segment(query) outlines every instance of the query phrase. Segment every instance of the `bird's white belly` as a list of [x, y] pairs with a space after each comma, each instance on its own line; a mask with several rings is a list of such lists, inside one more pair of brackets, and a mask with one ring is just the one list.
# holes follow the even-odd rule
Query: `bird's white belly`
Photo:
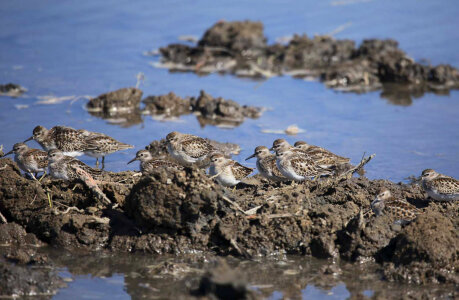
[[197, 162], [198, 160], [187, 155], [181, 151], [177, 151], [170, 146], [172, 145], [168, 145], [167, 148], [170, 155], [176, 160], [180, 163], [183, 164], [187, 165], [188, 164]]
[[276, 164], [280, 172], [287, 178], [291, 180], [300, 181], [304, 181], [306, 178], [303, 176], [298, 176], [288, 163], [286, 166], [283, 166], [283, 164], [281, 164], [279, 160], [276, 160]]
[[63, 154], [69, 156], [73, 157], [80, 156], [86, 153], [79, 151], [71, 151], [69, 152], [63, 152]]
[[52, 177], [57, 179], [68, 180], [68, 177], [66, 168], [56, 168], [51, 165], [49, 165], [49, 172]]

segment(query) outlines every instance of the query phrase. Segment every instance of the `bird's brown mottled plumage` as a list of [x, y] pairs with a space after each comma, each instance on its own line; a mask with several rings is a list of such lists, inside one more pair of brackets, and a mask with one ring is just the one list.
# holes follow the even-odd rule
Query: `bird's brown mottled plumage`
[[140, 160], [140, 169], [143, 175], [149, 174], [158, 169], [159, 168], [171, 168], [179, 170], [183, 170], [183, 166], [181, 166], [173, 162], [167, 160], [159, 159], [155, 159], [153, 158], [151, 153], [147, 150], [141, 150], [136, 153], [136, 157], [130, 161], [129, 160], [128, 164], [136, 160]]
[[8, 155], [14, 152], [15, 156], [14, 159], [20, 168], [23, 172], [32, 173], [45, 172], [48, 164], [47, 152], [37, 149], [29, 148], [26, 144], [22, 143], [16, 143], [11, 151], [4, 155]]
[[441, 201], [455, 201], [459, 200], [459, 180], [455, 179], [455, 178], [438, 173], [431, 169], [427, 169], [422, 172], [421, 180], [422, 178], [422, 186], [429, 196], [436, 200]]
[[330, 151], [324, 148], [317, 146], [308, 144], [303, 141], [298, 141], [293, 145], [298, 149], [299, 149], [311, 157], [314, 161], [320, 165], [328, 166], [349, 163], [351, 159], [337, 155]]
[[258, 158], [256, 163], [258, 171], [260, 175], [268, 179], [275, 181], [283, 181], [288, 180], [282, 174], [279, 170], [276, 163], [276, 156], [270, 153], [268, 148], [264, 146], [257, 146], [254, 151], [254, 154], [250, 156], [245, 160], [247, 160], [253, 157]]
[[383, 214], [387, 215], [394, 221], [400, 221], [404, 223], [413, 221], [422, 211], [418, 209], [413, 205], [405, 201], [397, 199], [391, 195], [390, 190], [382, 190], [377, 196], [375, 200], [372, 202], [371, 207], [374, 213], [378, 216]]
[[48, 152], [49, 167], [50, 175], [55, 178], [60, 179], [67, 180], [71, 181], [77, 179], [81, 179], [77, 171], [77, 168], [83, 170], [95, 179], [99, 178], [103, 174], [102, 170], [92, 168], [85, 164], [79, 160], [73, 157], [64, 155], [61, 151], [57, 149], [53, 149]]

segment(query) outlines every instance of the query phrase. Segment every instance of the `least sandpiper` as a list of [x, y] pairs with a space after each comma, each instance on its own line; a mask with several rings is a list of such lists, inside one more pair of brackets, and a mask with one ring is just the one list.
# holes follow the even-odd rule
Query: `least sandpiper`
[[36, 126], [33, 131], [33, 136], [23, 142], [26, 142], [33, 139], [38, 142], [45, 151], [48, 151], [54, 149], [58, 149], [62, 151], [65, 155], [72, 156], [78, 156], [83, 155], [86, 147], [85, 139], [85, 135], [80, 132], [79, 131], [69, 127], [60, 126], [56, 126], [50, 129], [49, 130], [42, 126]]
[[5, 156], [13, 153], [15, 154], [14, 159], [20, 168], [20, 169], [29, 174], [36, 180], [37, 173], [42, 172], [46, 173], [46, 171], [48, 164], [47, 152], [37, 149], [29, 148], [26, 144], [22, 143], [16, 143], [11, 151], [5, 154]]
[[337, 155], [326, 149], [321, 147], [309, 144], [303, 141], [298, 141], [293, 145], [297, 148], [301, 150], [312, 158], [316, 163], [325, 168], [333, 166], [342, 164], [346, 164], [350, 162], [350, 159], [348, 158]]
[[273, 146], [269, 150], [276, 152], [279, 150], [289, 150], [297, 155], [308, 156], [305, 151], [301, 150], [303, 149], [296, 148], [292, 146], [284, 139], [277, 139], [273, 142]]
[[282, 174], [277, 167], [276, 162], [276, 156], [273, 154], [271, 154], [268, 148], [264, 146], [259, 146], [255, 148], [254, 153], [245, 160], [248, 160], [254, 157], [257, 157], [256, 165], [260, 175], [268, 179], [275, 181], [283, 181], [288, 180]]
[[136, 160], [140, 161], [140, 168], [141, 172], [143, 175], [148, 174], [155, 170], [159, 168], [171, 168], [181, 170], [184, 168], [182, 166], [167, 160], [159, 159], [154, 159], [151, 153], [147, 150], [141, 150], [136, 153], [136, 157], [127, 163], [129, 164], [135, 161]]
[[226, 187], [235, 186], [243, 179], [252, 173], [254, 169], [252, 168], [246, 167], [233, 160], [226, 158], [221, 154], [218, 153], [211, 155], [211, 165], [209, 169], [209, 174], [213, 177], [215, 177], [220, 184]]
[[296, 153], [289, 149], [281, 148], [276, 151], [276, 164], [281, 173], [287, 178], [291, 180], [298, 181], [303, 181], [307, 179], [315, 179], [319, 177], [333, 174], [333, 172], [327, 169], [325, 169], [316, 164], [312, 159], [307, 156]]
[[213, 146], [208, 142], [204, 139], [200, 137], [188, 134], [183, 134], [175, 131], [170, 133], [166, 137], [167, 149], [170, 155], [181, 164], [188, 165], [200, 162], [204, 160], [215, 150]]
[[67, 180], [72, 181], [70, 180], [81, 179], [78, 173], [77, 168], [81, 169], [87, 173], [95, 179], [97, 179], [104, 172], [100, 170], [92, 168], [79, 160], [73, 157], [64, 155], [64, 153], [57, 149], [53, 149], [48, 151], [49, 169], [50, 174], [53, 178]]
[[435, 171], [431, 169], [427, 169], [422, 172], [422, 186], [429, 196], [435, 200], [442, 201], [455, 201], [459, 200], [459, 180], [445, 175], [440, 174]]
[[85, 148], [84, 153], [89, 156], [96, 158], [96, 167], [99, 163], [99, 158], [102, 158], [102, 165], [104, 164], [104, 160], [106, 155], [122, 150], [134, 148], [133, 146], [119, 141], [109, 136], [101, 134], [93, 134], [95, 135], [90, 135], [84, 139], [85, 143]]
[[371, 204], [371, 208], [377, 217], [378, 216], [383, 214], [388, 215], [393, 221], [397, 223], [404, 224], [408, 223], [415, 219], [421, 212], [421, 211], [411, 204], [405, 201], [399, 200], [392, 196], [389, 190], [382, 190]]

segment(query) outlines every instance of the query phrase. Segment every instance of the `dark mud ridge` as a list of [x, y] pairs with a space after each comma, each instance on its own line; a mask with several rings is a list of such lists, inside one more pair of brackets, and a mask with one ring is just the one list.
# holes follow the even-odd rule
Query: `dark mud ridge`
[[[98, 202], [89, 189], [80, 182], [64, 182], [46, 177], [41, 183], [23, 178], [15, 163], [9, 159], [0, 159], [0, 212], [9, 223], [0, 229], [0, 239], [24, 241], [29, 244], [46, 244], [59, 248], [166, 254], [183, 254], [201, 251], [223, 256], [231, 255], [246, 258], [282, 253], [295, 254], [357, 262], [375, 261], [378, 265], [378, 271], [385, 280], [424, 284], [429, 282], [459, 284], [457, 269], [459, 265], [459, 208], [457, 202], [443, 203], [427, 201], [425, 193], [417, 184], [398, 184], [383, 180], [369, 180], [363, 177], [330, 182], [308, 182], [295, 186], [283, 183], [271, 184], [255, 176], [250, 184], [240, 184], [234, 193], [213, 182], [202, 169], [190, 168], [180, 171], [160, 169], [148, 176], [137, 176], [133, 172], [107, 173], [98, 183], [99, 187], [116, 207], [107, 207]], [[390, 189], [395, 197], [401, 196], [425, 211], [416, 220], [405, 226], [396, 225], [386, 217], [363, 216], [361, 212], [367, 210], [378, 191], [383, 187]], [[27, 247], [18, 247], [21, 253], [6, 254], [3, 258], [24, 264], [39, 264], [47, 261], [27, 252]], [[147, 147], [156, 155], [163, 152], [163, 142], [157, 140]], [[37, 273], [38, 279], [47, 276], [47, 281], [59, 283], [49, 271]], [[10, 268], [7, 272], [25, 272], [19, 264]], [[14, 293], [8, 280], [2, 290]], [[53, 205], [48, 205], [48, 193]], [[205, 281], [201, 290], [205, 291]]]
[[8, 96], [15, 97], [19, 96], [28, 90], [17, 84], [9, 83], [7, 84], [0, 84], [0, 96]]
[[[87, 109], [91, 115], [105, 119], [112, 123], [127, 126], [138, 124], [142, 122], [142, 115], [150, 115], [159, 120], [164, 120], [176, 118], [182, 115], [194, 114], [198, 120], [199, 124], [203, 127], [210, 125], [225, 127], [236, 127], [243, 123], [245, 118], [250, 118], [255, 119], [261, 116], [264, 110], [262, 107], [242, 106], [232, 100], [226, 100], [220, 97], [215, 98], [201, 90], [199, 97], [192, 97], [182, 98], [172, 93], [156, 96], [149, 96], [142, 100], [143, 93], [140, 89], [134, 88], [123, 88], [118, 90], [104, 94], [90, 100], [87, 105]], [[144, 105], [141, 109], [141, 101]]]
[[310, 38], [305, 35], [296, 35], [285, 45], [277, 43], [269, 46], [263, 32], [263, 24], [259, 22], [228, 22], [220, 21], [207, 30], [196, 46], [172, 44], [159, 50], [162, 56], [161, 65], [172, 70], [189, 71], [200, 73], [223, 72], [240, 76], [267, 77], [278, 75], [291, 75], [297, 77], [309, 77], [318, 78], [331, 88], [347, 91], [363, 92], [382, 88], [386, 83], [397, 83], [405, 85], [404, 91], [415, 95], [429, 91], [443, 93], [448, 90], [459, 88], [459, 73], [457, 69], [449, 65], [430, 66], [416, 62], [398, 47], [397, 41], [389, 39], [385, 40], [372, 39], [364, 40], [358, 48], [353, 40], [336, 40], [329, 36], [317, 36]]

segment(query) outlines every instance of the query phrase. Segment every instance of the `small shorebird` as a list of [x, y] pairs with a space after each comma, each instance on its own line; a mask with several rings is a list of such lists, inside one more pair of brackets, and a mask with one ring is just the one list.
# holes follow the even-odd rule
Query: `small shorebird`
[[288, 180], [279, 170], [276, 164], [276, 156], [273, 154], [271, 154], [268, 148], [264, 146], [259, 146], [255, 148], [254, 153], [246, 159], [246, 161], [254, 157], [257, 157], [256, 165], [260, 175], [270, 180], [275, 181], [284, 181]]
[[377, 217], [378, 216], [384, 214], [389, 215], [391, 219], [395, 222], [403, 225], [408, 223], [414, 220], [422, 211], [418, 209], [413, 205], [405, 201], [399, 200], [394, 198], [391, 194], [389, 190], [382, 190], [371, 204], [371, 208]]
[[216, 153], [211, 156], [211, 165], [209, 169], [209, 174], [214, 178], [222, 185], [226, 187], [236, 186], [241, 180], [245, 178], [252, 173], [254, 169], [244, 166], [233, 160], [226, 158], [222, 154]]
[[13, 153], [15, 154], [14, 159], [18, 165], [20, 169], [29, 174], [36, 180], [37, 173], [44, 172], [42, 177], [46, 174], [46, 170], [48, 166], [47, 152], [37, 149], [29, 148], [26, 144], [22, 143], [15, 143], [12, 150], [5, 154], [5, 156]]
[[315, 145], [311, 145], [303, 141], [297, 141], [293, 146], [303, 151], [313, 159], [316, 163], [325, 168], [337, 165], [344, 164], [348, 164], [351, 160], [348, 158], [337, 155], [326, 149]]
[[56, 126], [50, 129], [49, 130], [42, 126], [36, 126], [33, 131], [33, 136], [24, 141], [25, 142], [32, 140], [32, 139], [38, 142], [45, 151], [48, 151], [54, 149], [58, 149], [62, 151], [65, 155], [72, 156], [78, 156], [83, 155], [86, 145], [85, 141], [85, 136], [79, 131], [69, 127], [60, 126]]
[[121, 150], [124, 150], [134, 148], [133, 146], [119, 141], [107, 135], [95, 133], [97, 134], [91, 135], [84, 139], [85, 145], [84, 149], [84, 153], [89, 156], [96, 158], [96, 166], [100, 165], [99, 164], [99, 158], [102, 158], [102, 167], [104, 164], [105, 156]]
[[279, 150], [289, 150], [293, 153], [304, 156], [309, 156], [305, 151], [299, 148], [296, 148], [292, 146], [284, 139], [277, 139], [273, 142], [273, 146], [269, 150], [276, 152]]
[[77, 168], [81, 169], [87, 173], [95, 179], [104, 172], [101, 170], [92, 168], [79, 160], [73, 157], [64, 155], [64, 153], [57, 149], [53, 149], [48, 152], [48, 156], [49, 164], [48, 166], [50, 174], [53, 178], [65, 180], [69, 181], [77, 179], [81, 179], [77, 172]]
[[151, 153], [147, 150], [141, 150], [136, 153], [136, 157], [128, 162], [128, 165], [136, 160], [140, 161], [140, 168], [141, 172], [143, 175], [151, 173], [154, 170], [160, 168], [173, 168], [178, 170], [182, 170], [183, 166], [177, 164], [170, 161], [159, 159], [155, 159], [153, 158]]
[[170, 155], [182, 165], [188, 165], [200, 162], [207, 158], [215, 149], [211, 144], [204, 139], [200, 137], [188, 134], [183, 134], [175, 131], [170, 133], [166, 136], [167, 149]]
[[317, 178], [321, 176], [330, 175], [334, 173], [327, 169], [325, 169], [316, 164], [312, 159], [307, 156], [298, 154], [289, 149], [281, 148], [276, 151], [276, 164], [280, 172], [287, 178], [291, 180], [298, 181], [303, 181], [307, 179]]
[[26, 140], [25, 142], [34, 139], [41, 145], [44, 150], [48, 151], [54, 149], [58, 149], [68, 156], [79, 156], [84, 154], [96, 158], [96, 167], [99, 163], [99, 158], [102, 158], [102, 165], [106, 155], [122, 150], [133, 148], [133, 146], [118, 141], [111, 137], [104, 134], [90, 131], [82, 129], [78, 130], [68, 127], [60, 126], [56, 126], [48, 130], [42, 126], [36, 126], [33, 131], [33, 136]]
[[422, 172], [421, 181], [422, 179], [422, 186], [429, 196], [435, 200], [442, 201], [455, 201], [459, 200], [459, 180], [439, 173], [431, 169], [427, 169]]

